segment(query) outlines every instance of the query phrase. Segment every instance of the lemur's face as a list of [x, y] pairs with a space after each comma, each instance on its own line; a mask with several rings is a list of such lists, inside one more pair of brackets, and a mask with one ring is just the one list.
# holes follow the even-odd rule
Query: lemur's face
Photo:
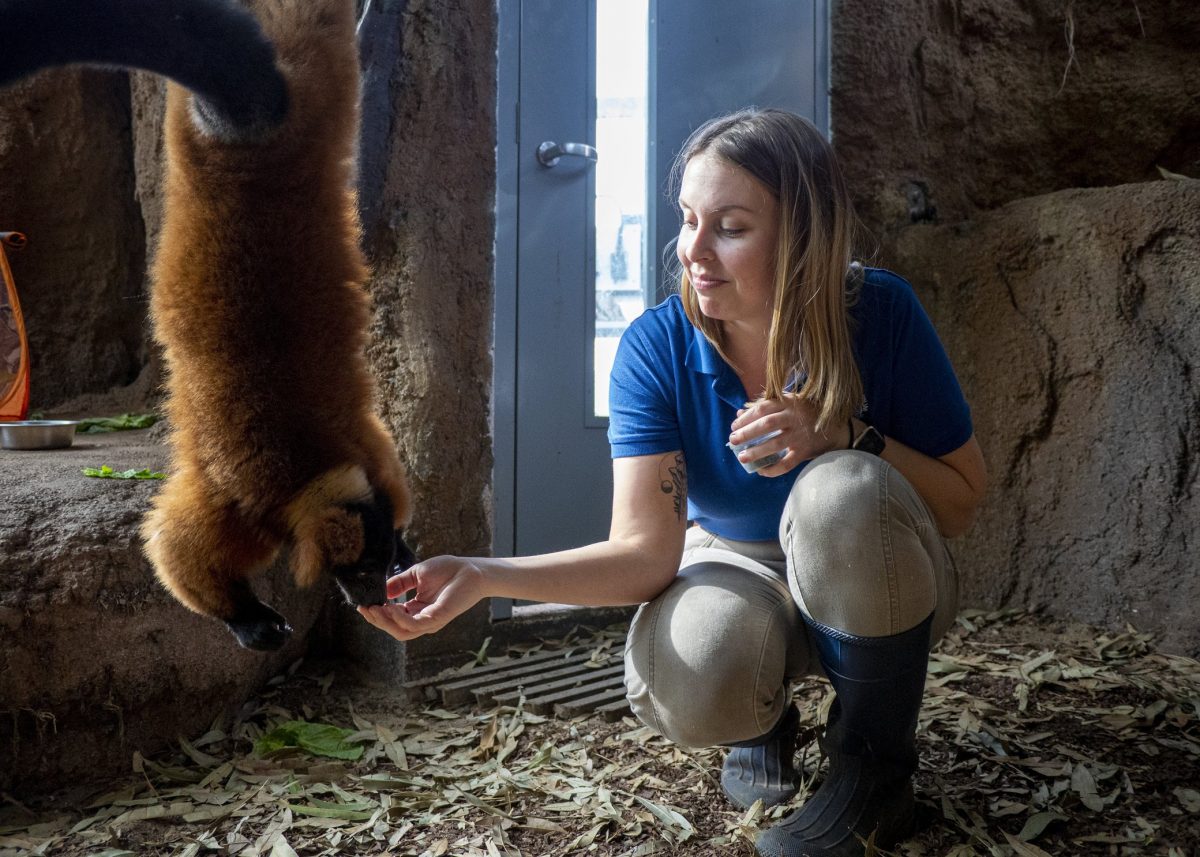
[[365, 606], [382, 604], [387, 601], [386, 580], [397, 571], [407, 568], [416, 562], [416, 558], [403, 539], [401, 531], [395, 530], [392, 504], [384, 494], [377, 491], [370, 502], [350, 504], [344, 508], [360, 519], [363, 530], [363, 551], [355, 562], [332, 567], [332, 573], [348, 603]]

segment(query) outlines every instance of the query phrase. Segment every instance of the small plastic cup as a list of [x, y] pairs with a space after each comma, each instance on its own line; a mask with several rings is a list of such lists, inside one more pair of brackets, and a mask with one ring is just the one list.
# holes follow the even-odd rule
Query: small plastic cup
[[[785, 449], [748, 462], [739, 460], [739, 462], [747, 472], [752, 473], [775, 464], [785, 456], [787, 450]], [[746, 449], [751, 449], [776, 437], [782, 433], [781, 429], [752, 439], [740, 444], [726, 443], [735, 455]]]

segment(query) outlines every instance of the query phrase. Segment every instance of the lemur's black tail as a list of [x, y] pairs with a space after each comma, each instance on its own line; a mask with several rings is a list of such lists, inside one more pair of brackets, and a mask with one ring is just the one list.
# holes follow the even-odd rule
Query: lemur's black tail
[[236, 129], [265, 128], [278, 124], [287, 113], [287, 84], [275, 64], [275, 50], [251, 14], [230, 0], [0, 0], [0, 87], [43, 68], [75, 64], [137, 68], [161, 74], [190, 89], [203, 103], [203, 107]]

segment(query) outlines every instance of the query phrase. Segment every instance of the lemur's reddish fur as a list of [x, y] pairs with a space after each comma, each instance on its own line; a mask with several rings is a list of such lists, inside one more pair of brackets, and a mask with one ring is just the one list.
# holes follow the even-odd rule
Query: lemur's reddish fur
[[360, 250], [357, 208], [352, 185], [358, 123], [358, 71], [353, 0], [261, 0], [247, 4], [278, 51], [277, 64], [287, 81], [290, 108], [285, 122], [259, 142], [230, 144], [209, 137], [193, 119], [189, 92], [170, 84], [165, 128], [167, 164], [163, 226], [153, 268], [151, 319], [165, 355], [172, 459], [169, 476], [143, 526], [146, 551], [160, 580], [189, 608], [225, 620], [234, 614], [233, 584], [268, 565], [286, 542], [292, 542], [291, 566], [300, 585], [311, 584], [327, 566], [352, 562], [362, 551], [363, 529], [341, 505], [380, 491], [390, 499], [397, 529], [409, 524], [411, 495], [392, 440], [373, 409], [373, 383], [364, 353], [369, 322], [368, 273]]
[[255, 598], [246, 578], [268, 566], [286, 544], [297, 583], [308, 585], [328, 568], [352, 602], [382, 603], [392, 562], [413, 560], [398, 532], [411, 518], [410, 493], [392, 441], [374, 410], [373, 385], [364, 352], [370, 318], [353, 180], [358, 124], [359, 83], [353, 0], [90, 0], [0, 0], [0, 86], [47, 67], [77, 63], [143, 68], [171, 78], [165, 127], [167, 168], [163, 225], [153, 270], [150, 312], [156, 337], [165, 350], [172, 461], [168, 478], [143, 526], [145, 549], [159, 578], [186, 607], [226, 622], [244, 645], [265, 650], [282, 646], [290, 630], [285, 619]]

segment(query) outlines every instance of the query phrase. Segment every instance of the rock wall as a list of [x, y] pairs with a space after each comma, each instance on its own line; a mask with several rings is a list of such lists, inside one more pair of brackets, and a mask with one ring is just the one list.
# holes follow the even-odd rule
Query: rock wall
[[856, 193], [856, 202], [870, 229], [884, 237], [913, 221], [955, 222], [1012, 200], [1066, 188], [1112, 185], [1158, 179], [1158, 167], [1200, 178], [1200, 68], [1195, 51], [1200, 39], [1200, 5], [1188, 0], [1104, 0], [1082, 3], [1071, 0], [898, 0], [884, 4], [866, 0], [840, 0], [834, 16], [832, 116], [835, 142]]
[[409, 0], [389, 106], [392, 130], [387, 140], [378, 210], [364, 222], [365, 246], [375, 272], [370, 286], [376, 307], [370, 356], [380, 382], [382, 411], [401, 443], [416, 494], [423, 499], [414, 532], [422, 553], [487, 551], [491, 541], [488, 486], [492, 467], [490, 417], [492, 297], [495, 176], [495, 7], [485, 0]]
[[0, 92], [0, 229], [26, 232], [30, 246], [10, 258], [30, 342], [31, 360], [31, 409], [42, 411], [80, 394], [133, 383], [147, 360], [144, 279], [146, 248], [142, 217], [134, 198], [135, 175], [132, 160], [129, 85], [124, 75], [95, 71], [67, 71], [35, 77]]
[[985, 507], [974, 530], [956, 543], [965, 603], [1038, 605], [1097, 625], [1155, 631], [1166, 649], [1200, 656], [1200, 565], [1195, 552], [1200, 509], [1200, 233], [1200, 181], [1163, 181], [1101, 189], [1072, 190], [1016, 201], [962, 225], [913, 227], [901, 233], [895, 252], [896, 267], [909, 272], [946, 345], [972, 405], [977, 434], [989, 462], [991, 482]]
[[1197, 521], [1198, 386], [1200, 278], [1198, 182], [1163, 181], [1161, 170], [1200, 178], [1200, 62], [1200, 5], [1180, 0], [1080, 3], [1062, 0], [902, 0], [891, 4], [841, 0], [834, 19], [833, 136], [879, 262], [912, 280], [944, 340], [970, 398], [993, 484], [975, 530], [957, 544], [968, 604], [1039, 604], [1049, 611], [1118, 629], [1126, 623], [1159, 633], [1164, 647], [1200, 655], [1200, 567], [1189, 553]]
[[[384, 37], [362, 42], [364, 49], [389, 60], [380, 66], [392, 70], [386, 79], [365, 81], [368, 104], [374, 95], [387, 126], [364, 122], [362, 189], [365, 247], [374, 271], [371, 287], [376, 309], [369, 355], [380, 385], [381, 411], [399, 442], [418, 506], [409, 539], [419, 556], [487, 554], [491, 544], [491, 410], [494, 210], [495, 198], [495, 79], [496, 9], [486, 0], [407, 0], [401, 28], [388, 25], [398, 11], [382, 12], [376, 25]], [[333, 632], [342, 649], [381, 675], [398, 680], [412, 662], [470, 648], [487, 635], [487, 604], [482, 604], [437, 636], [399, 646], [353, 616], [342, 615]]]

